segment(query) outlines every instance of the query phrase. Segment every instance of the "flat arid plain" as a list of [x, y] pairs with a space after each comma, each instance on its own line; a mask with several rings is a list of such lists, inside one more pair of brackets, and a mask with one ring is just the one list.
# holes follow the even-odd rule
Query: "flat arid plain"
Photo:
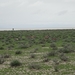
[[75, 75], [75, 29], [62, 29], [58, 30], [58, 29], [56, 30], [20, 30], [4, 31], [0, 31], [0, 75]]

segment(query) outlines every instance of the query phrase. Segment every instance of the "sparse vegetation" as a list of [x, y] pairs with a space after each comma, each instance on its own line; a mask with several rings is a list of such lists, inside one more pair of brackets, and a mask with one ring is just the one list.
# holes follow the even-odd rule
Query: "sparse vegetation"
[[25, 30], [19, 31], [15, 31], [16, 30], [12, 31], [0, 31], [0, 75], [75, 75], [75, 45], [74, 47], [75, 43], [75, 39], [74, 41], [75, 35], [75, 30], [36, 30], [36, 31], [34, 30], [30, 31], [32, 30], [23, 31]]

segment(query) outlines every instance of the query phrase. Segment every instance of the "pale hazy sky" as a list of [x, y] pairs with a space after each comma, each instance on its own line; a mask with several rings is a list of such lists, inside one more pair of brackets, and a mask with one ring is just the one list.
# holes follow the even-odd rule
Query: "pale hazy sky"
[[75, 28], [75, 0], [0, 0], [0, 29], [9, 29], [13, 28], [18, 29], [36, 29], [49, 28], [47, 29], [52, 28]]

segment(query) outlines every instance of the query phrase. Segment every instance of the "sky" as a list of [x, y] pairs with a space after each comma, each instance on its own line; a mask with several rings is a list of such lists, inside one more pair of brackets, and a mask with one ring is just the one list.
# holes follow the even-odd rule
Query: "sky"
[[51, 29], [66, 28], [75, 28], [75, 0], [0, 0], [0, 30], [5, 29], [13, 29], [11, 28], [18, 29], [49, 29], [53, 28]]

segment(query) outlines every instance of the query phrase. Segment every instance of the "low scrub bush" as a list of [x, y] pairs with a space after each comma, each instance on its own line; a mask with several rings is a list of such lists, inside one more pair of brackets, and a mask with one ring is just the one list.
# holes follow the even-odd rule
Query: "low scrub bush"
[[49, 58], [46, 58], [42, 61], [45, 62], [49, 62]]
[[55, 56], [56, 55], [56, 51], [51, 51], [46, 55], [51, 56]]
[[4, 50], [4, 47], [0, 47], [0, 50]]
[[53, 61], [54, 63], [53, 68], [54, 66], [54, 71], [57, 72], [60, 70], [58, 69], [59, 63], [58, 59], [54, 59]]
[[5, 62], [4, 57], [3, 55], [0, 55], [0, 64], [3, 64]]
[[47, 58], [48, 57], [48, 53], [44, 54], [42, 58]]
[[0, 64], [3, 64], [5, 62], [4, 58], [0, 58]]
[[21, 54], [23, 52], [21, 51], [16, 51], [15, 54]]
[[34, 53], [38, 51], [38, 48], [35, 48], [33, 52]]
[[35, 58], [35, 54], [31, 54], [30, 57], [31, 58]]
[[53, 50], [57, 50], [58, 49], [55, 43], [51, 43], [50, 46]]
[[21, 62], [17, 60], [13, 60], [12, 62], [11, 60], [10, 66], [12, 67], [16, 67], [21, 65]]
[[8, 54], [4, 54], [3, 57], [5, 58], [9, 58], [11, 56]]
[[54, 71], [57, 72], [59, 71], [58, 66], [59, 65], [54, 65]]
[[68, 44], [63, 45], [63, 50], [62, 51], [63, 53], [67, 53], [74, 52], [74, 48], [73, 45], [72, 45], [68, 43]]
[[69, 59], [66, 55], [62, 54], [58, 57], [63, 61], [68, 61]]
[[39, 70], [41, 67], [38, 63], [34, 62], [32, 63], [31, 63], [28, 65], [29, 69], [34, 69]]
[[45, 47], [45, 44], [41, 44], [42, 47]]

